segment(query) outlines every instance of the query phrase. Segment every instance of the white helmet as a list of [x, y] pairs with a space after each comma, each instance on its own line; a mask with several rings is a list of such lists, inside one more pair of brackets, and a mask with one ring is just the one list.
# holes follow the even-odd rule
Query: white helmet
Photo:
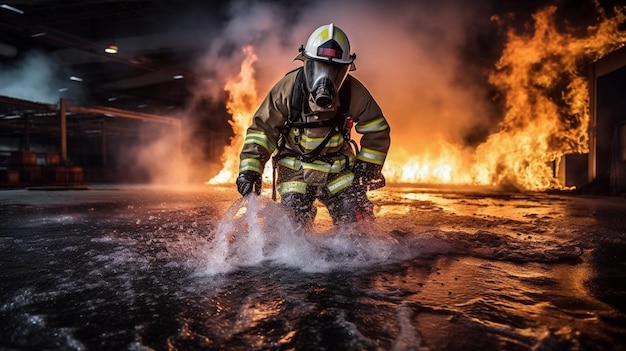
[[[357, 54], [350, 54], [350, 44], [348, 38], [343, 30], [331, 23], [327, 25], [323, 25], [317, 28], [309, 37], [305, 46], [300, 47], [300, 54], [295, 59], [305, 60], [305, 58], [329, 61], [344, 64], [352, 64]], [[353, 64], [350, 69], [354, 70]]]
[[299, 55], [294, 58], [304, 61], [304, 70], [306, 86], [307, 91], [311, 93], [313, 99], [317, 105], [325, 108], [330, 107], [334, 98], [338, 92], [346, 77], [349, 71], [355, 70], [354, 62], [356, 55], [350, 53], [350, 46], [349, 41], [343, 30], [331, 24], [320, 26], [311, 34], [305, 46], [301, 46]]

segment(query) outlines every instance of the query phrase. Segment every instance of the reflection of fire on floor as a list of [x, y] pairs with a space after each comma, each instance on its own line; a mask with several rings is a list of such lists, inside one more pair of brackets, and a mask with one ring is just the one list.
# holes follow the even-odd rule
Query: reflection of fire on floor
[[[292, 227], [279, 204], [264, 196], [242, 199], [233, 187], [209, 187], [182, 189], [118, 185], [93, 187], [85, 191], [48, 191], [8, 190], [0, 192], [0, 249], [3, 255], [2, 309], [13, 329], [40, 332], [31, 325], [20, 324], [22, 311], [43, 316], [64, 316], [76, 306], [71, 319], [54, 322], [68, 330], [83, 330], [83, 325], [106, 328], [100, 318], [111, 315], [134, 331], [143, 332], [135, 325], [174, 325], [178, 331], [182, 320], [191, 325], [208, 325], [203, 335], [218, 330], [229, 331], [233, 321], [244, 323], [247, 309], [266, 304], [280, 304], [271, 316], [258, 315], [274, 327], [295, 322], [310, 334], [310, 321], [338, 311], [361, 331], [367, 331], [372, 320], [392, 331], [403, 325], [395, 341], [406, 342], [418, 336], [432, 349], [445, 349], [451, 335], [464, 335], [472, 350], [504, 340], [530, 347], [545, 342], [571, 342], [589, 338], [614, 344], [626, 315], [623, 255], [617, 254], [626, 247], [623, 215], [626, 211], [626, 201], [615, 198], [588, 198], [569, 195], [499, 193], [489, 189], [435, 189], [390, 186], [370, 194], [376, 206], [376, 221], [335, 228], [322, 207], [313, 232]], [[237, 332], [237, 336], [259, 335], [253, 330]], [[135, 312], [119, 314], [113, 305]], [[84, 317], [85, 311], [93, 311], [94, 319]], [[86, 333], [99, 340], [105, 334]], [[40, 279], [51, 282], [43, 287]], [[158, 343], [148, 336], [141, 339]], [[290, 308], [279, 308], [284, 301]]]
[[501, 193], [489, 188], [467, 188], [470, 190], [431, 188], [389, 188], [377, 192], [371, 196], [377, 203], [377, 212], [380, 217], [411, 218], [414, 225], [422, 225], [426, 228], [437, 228], [445, 230], [462, 230], [470, 232], [484, 230], [515, 237], [552, 234], [556, 228], [562, 229], [558, 237], [564, 237], [564, 220], [574, 225], [587, 224], [594, 218], [589, 214], [567, 218], [575, 210], [577, 201], [575, 197], [568, 195], [550, 195], [543, 193]]

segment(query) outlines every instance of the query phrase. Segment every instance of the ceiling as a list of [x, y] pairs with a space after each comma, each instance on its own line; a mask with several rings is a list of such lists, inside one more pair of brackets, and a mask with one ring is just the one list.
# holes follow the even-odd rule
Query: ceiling
[[[105, 106], [148, 113], [163, 114], [170, 110], [183, 107], [190, 96], [195, 82], [200, 78], [194, 70], [195, 63], [206, 49], [207, 42], [204, 38], [225, 19], [221, 17], [223, 2], [207, 1], [184, 1], [176, 2], [160, 0], [133, 1], [109, 0], [79, 1], [75, 0], [54, 1], [48, 0], [0, 1], [0, 77], [15, 85], [24, 84], [30, 93], [46, 90], [77, 104]], [[108, 54], [103, 51], [110, 43], [119, 47], [118, 54]], [[32, 77], [41, 66], [47, 66], [45, 77]], [[14, 96], [14, 97], [49, 103], [36, 96]], [[35, 80], [34, 85], [26, 85], [24, 75]], [[28, 71], [15, 77], [7, 74], [18, 70]], [[38, 68], [27, 67], [38, 62]]]
[[[228, 21], [229, 0], [186, 0], [182, 1], [158, 0], [0, 0], [0, 95], [7, 95], [33, 101], [56, 103], [61, 96], [73, 104], [105, 106], [154, 114], [166, 114], [171, 110], [185, 107], [198, 81], [212, 78], [197, 72], [197, 63], [212, 43], [213, 36], [221, 32]], [[546, 0], [523, 1], [493, 1], [494, 12], [528, 12]], [[583, 13], [588, 17], [589, 10], [593, 10], [593, 1], [585, 2], [586, 7], [579, 1], [555, 0], [568, 16]], [[2, 90], [8, 82], [29, 93], [41, 93], [46, 90], [45, 99], [35, 95], [11, 95]], [[37, 71], [27, 65], [45, 65], [51, 72], [44, 80], [36, 76]], [[118, 54], [108, 54], [103, 51], [110, 43], [119, 47]], [[602, 0], [607, 9], [624, 0]], [[22, 75], [7, 75], [10, 70], [30, 72]], [[290, 1], [281, 1], [285, 5]]]

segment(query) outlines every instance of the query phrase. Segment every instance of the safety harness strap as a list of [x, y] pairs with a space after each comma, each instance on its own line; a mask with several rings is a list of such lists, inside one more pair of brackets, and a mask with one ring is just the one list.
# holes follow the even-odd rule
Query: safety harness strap
[[272, 198], [276, 201], [276, 177], [278, 161], [287, 154], [283, 153], [286, 149], [286, 141], [289, 130], [294, 127], [304, 129], [309, 128], [334, 127], [327, 134], [323, 140], [316, 148], [303, 154], [298, 155], [298, 158], [306, 162], [316, 159], [332, 137], [337, 132], [342, 132], [345, 141], [350, 141], [350, 129], [352, 125], [347, 123], [347, 113], [350, 103], [350, 97], [351, 93], [350, 80], [346, 78], [339, 91], [339, 96], [340, 104], [334, 117], [329, 119], [309, 122], [301, 121], [302, 112], [305, 111], [307, 114], [311, 112], [306, 99], [308, 95], [304, 82], [304, 68], [300, 67], [297, 72], [291, 99], [291, 103], [290, 114], [282, 128], [277, 145], [277, 151], [273, 158], [273, 189]]

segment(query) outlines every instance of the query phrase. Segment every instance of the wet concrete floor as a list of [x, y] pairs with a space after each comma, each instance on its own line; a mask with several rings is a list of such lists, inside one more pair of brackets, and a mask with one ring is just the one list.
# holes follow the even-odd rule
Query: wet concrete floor
[[214, 349], [393, 350], [625, 350], [626, 341], [626, 198], [568, 194], [518, 193], [482, 188], [390, 186], [370, 194], [376, 205], [376, 222], [335, 229], [321, 207], [313, 231], [298, 231], [288, 224], [281, 209], [265, 193], [259, 198], [241, 199], [232, 187], [197, 187], [181, 189], [138, 185], [95, 185], [86, 190], [17, 189], [0, 191], [0, 350], [25, 349], [94, 350], [103, 349], [162, 350]]

